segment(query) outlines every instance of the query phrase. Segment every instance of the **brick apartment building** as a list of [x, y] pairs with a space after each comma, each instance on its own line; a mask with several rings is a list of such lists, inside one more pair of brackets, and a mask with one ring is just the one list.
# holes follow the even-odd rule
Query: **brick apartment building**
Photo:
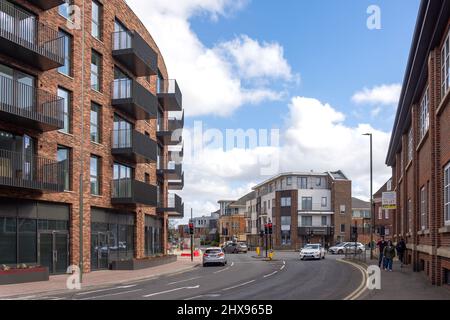
[[197, 217], [192, 219], [194, 226], [194, 234], [195, 238], [199, 238], [202, 241], [216, 241], [217, 236], [218, 232], [219, 216], [219, 211], [217, 211], [212, 213], [208, 216]]
[[[183, 216], [182, 199], [168, 191], [183, 189], [183, 173], [179, 159], [181, 155], [179, 133], [183, 126], [182, 96], [175, 80], [168, 80], [168, 73], [159, 49], [147, 30], [123, 0], [71, 0], [68, 5], [64, 0], [0, 0], [0, 264], [13, 265], [20, 263], [31, 265], [38, 264], [49, 267], [51, 274], [64, 273], [70, 264], [79, 265], [81, 256], [84, 271], [107, 269], [113, 261], [120, 259], [142, 258], [166, 252], [168, 218]], [[177, 139], [171, 139], [173, 132]]]
[[246, 217], [245, 219], [246, 203], [247, 199], [253, 195], [250, 193], [236, 201], [224, 200], [217, 201], [220, 205], [219, 216], [219, 227], [220, 243], [222, 244], [228, 241], [239, 241], [246, 242], [247, 238], [246, 227]]
[[252, 234], [249, 238], [252, 246], [258, 242], [259, 232], [264, 229], [264, 224], [270, 221], [273, 225], [273, 240], [275, 249], [298, 249], [309, 242], [321, 243], [325, 245], [331, 245], [338, 241], [348, 241], [350, 237], [350, 226], [352, 217], [351, 182], [341, 171], [322, 173], [286, 173], [280, 174], [254, 187], [255, 199], [247, 199], [247, 216], [252, 217], [250, 225]]
[[372, 222], [371, 219], [371, 203], [354, 197], [352, 197], [352, 226], [357, 226], [358, 234], [358, 242], [365, 244], [369, 244], [371, 240], [371, 234], [370, 236], [371, 229], [370, 227]]
[[391, 209], [383, 209], [382, 202], [382, 197], [384, 192], [392, 192], [392, 181], [391, 179], [385, 183], [373, 196], [374, 200], [375, 227], [375, 241], [382, 236], [384, 236], [386, 240], [392, 240], [394, 235], [393, 230], [394, 230], [393, 221], [396, 211]]
[[421, 4], [406, 73], [386, 163], [393, 168], [392, 188], [397, 192], [397, 209], [394, 219], [394, 240], [404, 237], [407, 242], [409, 261], [414, 270], [424, 272], [434, 285], [450, 284], [450, 109], [449, 104], [450, 92], [450, 1], [438, 0], [422, 0]]

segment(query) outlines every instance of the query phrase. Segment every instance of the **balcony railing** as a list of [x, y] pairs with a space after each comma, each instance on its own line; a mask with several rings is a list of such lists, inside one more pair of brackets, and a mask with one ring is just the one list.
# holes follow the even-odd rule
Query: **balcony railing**
[[166, 166], [163, 161], [159, 160], [158, 163], [157, 173], [160, 175], [163, 175], [166, 180], [174, 180], [178, 181], [182, 179], [183, 175], [182, 164], [178, 164], [175, 162], [169, 161]]
[[44, 10], [48, 10], [58, 6], [66, 2], [66, 0], [27, 0], [31, 3], [39, 7]]
[[134, 130], [129, 130], [125, 129], [123, 130], [113, 130], [112, 145], [112, 153], [115, 155], [120, 156], [132, 161], [141, 163], [149, 161], [156, 162], [157, 160], [157, 143], [148, 136]]
[[138, 33], [133, 31], [121, 31], [112, 33], [113, 51], [113, 56], [130, 70], [136, 77], [156, 75], [158, 68], [158, 55]]
[[3, 119], [13, 123], [19, 126], [46, 131], [58, 130], [64, 128], [63, 115], [64, 99], [58, 97], [40, 89], [13, 80], [0, 75], [0, 113]]
[[120, 109], [124, 112], [138, 120], [144, 120], [152, 118], [156, 118], [157, 112], [157, 98], [149, 91], [136, 81], [129, 79], [118, 79], [113, 81], [111, 85], [112, 105]]
[[168, 194], [168, 201], [166, 206], [164, 203], [159, 203], [157, 211], [161, 213], [168, 213], [169, 217], [174, 218], [184, 218], [184, 204], [182, 201], [181, 197], [175, 194]]
[[168, 120], [168, 130], [174, 132], [172, 131], [181, 130], [184, 128], [184, 110], [181, 119], [174, 117], [170, 117]]
[[10, 56], [37, 68], [44, 71], [60, 67], [64, 65], [64, 37], [55, 30], [48, 27], [41, 23], [32, 15], [9, 2], [2, 0], [0, 2], [0, 36], [2, 43], [0, 47], [0, 52]]
[[157, 87], [158, 93], [158, 98], [165, 111], [182, 111], [182, 94], [180, 89], [176, 81], [177, 80], [160, 80]]
[[139, 204], [151, 206], [156, 206], [157, 202], [157, 187], [152, 185], [147, 184], [130, 178], [124, 179], [116, 179], [112, 181], [112, 204], [121, 204], [125, 205], [134, 204]]
[[27, 189], [52, 192], [60, 192], [64, 191], [64, 178], [67, 167], [66, 162], [58, 162], [33, 155], [28, 155], [21, 153], [5, 150], [0, 150], [0, 185], [3, 186]]

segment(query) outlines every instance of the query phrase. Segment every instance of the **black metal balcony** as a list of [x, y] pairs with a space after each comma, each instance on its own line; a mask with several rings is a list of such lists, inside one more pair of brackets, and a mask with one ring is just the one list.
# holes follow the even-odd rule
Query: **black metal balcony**
[[182, 160], [184, 156], [184, 148], [182, 145], [181, 149], [177, 150], [169, 150], [168, 153], [169, 157], [169, 161], [179, 162], [182, 161]]
[[27, 12], [12, 4], [3, 0], [0, 3], [0, 53], [7, 55], [24, 63], [41, 70], [46, 71], [60, 67], [64, 65], [64, 38], [59, 32], [48, 27], [43, 24]]
[[122, 159], [138, 163], [153, 162], [157, 162], [157, 143], [148, 136], [134, 130], [114, 130], [113, 133], [112, 150], [112, 154]]
[[175, 218], [180, 219], [184, 218], [184, 204], [182, 201], [181, 197], [175, 194], [169, 194], [168, 197], [168, 201], [167, 205], [160, 203], [157, 208], [157, 212], [160, 213], [167, 213], [170, 219], [171, 218]]
[[158, 71], [158, 55], [142, 37], [136, 31], [121, 31], [112, 33], [113, 49], [112, 56], [137, 77], [156, 75]]
[[42, 131], [42, 132], [62, 129], [64, 125], [63, 117], [64, 99], [48, 93], [35, 87], [29, 86], [0, 75], [0, 118], [6, 122], [11, 123], [20, 127], [28, 128]]
[[182, 111], [182, 94], [176, 80], [160, 80], [158, 87], [158, 98], [160, 103], [165, 111]]
[[112, 105], [116, 107], [125, 113], [137, 120], [155, 119], [157, 116], [157, 98], [149, 91], [137, 82], [129, 79], [114, 80], [111, 86], [112, 94]]
[[182, 173], [182, 176], [180, 180], [172, 180], [168, 181], [168, 189], [171, 190], [183, 190], [184, 186], [184, 173]]
[[66, 2], [66, 0], [28, 0], [29, 2], [42, 9], [43, 10], [48, 10], [58, 6]]
[[182, 119], [171, 118], [168, 122], [168, 125], [161, 123], [158, 124], [157, 133], [157, 137], [162, 144], [169, 146], [174, 146], [179, 145], [182, 141], [182, 130], [184, 126], [184, 115]]
[[117, 205], [144, 205], [156, 207], [157, 203], [157, 187], [149, 184], [131, 179], [118, 179], [112, 181], [112, 204]]
[[67, 167], [65, 162], [58, 162], [33, 155], [28, 155], [6, 150], [0, 150], [0, 186], [13, 188], [51, 192], [64, 192], [64, 174]]
[[157, 174], [163, 176], [165, 180], [173, 180], [178, 181], [183, 179], [183, 177], [182, 164], [176, 164], [172, 162], [171, 162], [166, 166], [161, 165], [163, 166], [158, 167]]
[[174, 132], [172, 131], [182, 130], [184, 127], [184, 110], [181, 119], [174, 117], [170, 117], [168, 120], [168, 130]]

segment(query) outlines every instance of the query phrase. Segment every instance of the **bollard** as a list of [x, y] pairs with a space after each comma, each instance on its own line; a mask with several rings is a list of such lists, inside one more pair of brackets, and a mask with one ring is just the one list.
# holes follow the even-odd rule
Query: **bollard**
[[258, 247], [257, 246], [256, 251], [257, 256], [260, 256], [260, 248]]

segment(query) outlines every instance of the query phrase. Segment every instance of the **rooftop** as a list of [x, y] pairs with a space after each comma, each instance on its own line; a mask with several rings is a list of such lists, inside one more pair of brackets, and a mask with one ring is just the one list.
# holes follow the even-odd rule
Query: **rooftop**
[[360, 199], [353, 197], [352, 198], [352, 209], [366, 209], [370, 210], [371, 206], [370, 202], [364, 201]]

